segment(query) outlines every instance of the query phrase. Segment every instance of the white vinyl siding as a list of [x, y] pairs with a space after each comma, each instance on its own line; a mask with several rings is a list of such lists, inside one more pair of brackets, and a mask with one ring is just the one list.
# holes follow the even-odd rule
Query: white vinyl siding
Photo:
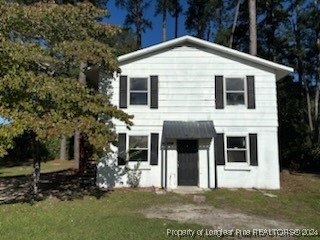
[[[216, 126], [255, 126], [278, 127], [275, 76], [273, 70], [240, 60], [225, 57], [220, 53], [218, 54], [191, 47], [184, 46], [162, 52], [131, 62], [127, 64], [121, 65], [122, 73], [129, 77], [144, 77], [154, 75], [159, 76], [158, 89], [159, 93], [158, 97], [159, 101], [157, 110], [153, 111], [146, 107], [128, 106], [126, 112], [135, 116], [134, 121], [135, 125], [150, 126], [162, 126], [164, 120], [182, 120], [186, 121], [207, 120], [213, 120]], [[221, 75], [225, 77], [242, 77], [245, 81], [245, 76], [250, 75], [255, 76], [255, 85], [256, 107], [253, 111], [248, 111], [247, 107], [233, 107], [229, 106], [221, 111], [215, 110], [215, 81], [214, 79], [216, 75]], [[119, 100], [119, 86], [118, 81], [114, 81], [113, 87], [114, 91], [112, 102], [117, 105]], [[117, 126], [122, 126], [124, 124], [116, 121]]]
[[[141, 179], [141, 186], [147, 187], [154, 186], [161, 187], [161, 181], [165, 174], [160, 169], [164, 163], [165, 155], [161, 147], [163, 121], [213, 121], [217, 133], [224, 133], [225, 138], [229, 136], [246, 136], [246, 167], [242, 168], [230, 166], [217, 166], [217, 176], [218, 187], [270, 188], [275, 189], [279, 188], [279, 174], [277, 132], [278, 123], [276, 91], [276, 81], [275, 70], [264, 66], [213, 50], [187, 46], [183, 46], [155, 52], [140, 58], [120, 63], [122, 74], [128, 76], [128, 80], [133, 77], [141, 77], [158, 76], [158, 109], [151, 109], [145, 106], [128, 105], [126, 113], [134, 115], [134, 124], [129, 131], [123, 122], [114, 120], [117, 132], [126, 132], [127, 136], [136, 135], [149, 137], [152, 132], [159, 133], [159, 164], [154, 166], [142, 161], [140, 168], [142, 172]], [[255, 76], [255, 109], [248, 110], [245, 105], [228, 106], [219, 110], [215, 110], [215, 76], [221, 76], [225, 78], [242, 77], [246, 86], [246, 76]], [[210, 144], [210, 150], [199, 149], [199, 187], [214, 187], [215, 182], [214, 169], [214, 138], [211, 142], [207, 140], [199, 140], [199, 144]], [[169, 188], [177, 187], [177, 161], [176, 140], [170, 140], [171, 144], [167, 154], [168, 159], [167, 166], [167, 183]], [[249, 133], [257, 133], [259, 137], [257, 152], [260, 166], [249, 166]], [[119, 105], [119, 75], [114, 74], [112, 104]], [[126, 177], [117, 179], [116, 186], [126, 186]], [[208, 177], [208, 153], [210, 157], [210, 177]], [[101, 172], [106, 168], [101, 163]], [[133, 166], [136, 162], [128, 162]], [[105, 180], [101, 178], [102, 186]], [[130, 88], [128, 82], [128, 93]], [[148, 105], [150, 100], [148, 95]]]

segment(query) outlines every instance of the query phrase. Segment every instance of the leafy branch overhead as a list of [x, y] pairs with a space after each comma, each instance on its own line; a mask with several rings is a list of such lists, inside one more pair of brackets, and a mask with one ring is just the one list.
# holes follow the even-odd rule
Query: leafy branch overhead
[[84, 61], [88, 63], [88, 67], [97, 67], [109, 75], [119, 71], [115, 51], [107, 40], [113, 38], [115, 34], [122, 32], [121, 28], [105, 24], [99, 21], [102, 16], [109, 15], [105, 10], [99, 9], [88, 3], [81, 3], [76, 6], [70, 5], [59, 5], [52, 3], [38, 3], [30, 5], [11, 3], [0, 3], [0, 63], [0, 116], [9, 120], [9, 124], [0, 125], [0, 138], [6, 140], [1, 142], [0, 155], [6, 154], [6, 149], [13, 146], [10, 140], [26, 131], [33, 131], [36, 135], [38, 140], [42, 140], [63, 135], [71, 136], [76, 128], [88, 136], [89, 142], [98, 150], [109, 148], [109, 143], [117, 140], [110, 118], [114, 118], [131, 125], [130, 117], [110, 103], [110, 95], [98, 93], [84, 84], [77, 82], [72, 73], [78, 71], [80, 63]]

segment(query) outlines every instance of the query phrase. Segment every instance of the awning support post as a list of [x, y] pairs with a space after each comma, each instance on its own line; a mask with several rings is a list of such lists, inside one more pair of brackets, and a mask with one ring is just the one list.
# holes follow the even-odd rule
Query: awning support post
[[167, 154], [168, 148], [167, 144], [167, 140], [165, 137], [165, 187], [167, 190]]

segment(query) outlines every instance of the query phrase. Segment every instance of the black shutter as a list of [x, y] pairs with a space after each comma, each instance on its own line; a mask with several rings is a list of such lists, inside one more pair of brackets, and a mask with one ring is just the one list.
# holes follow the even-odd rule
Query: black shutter
[[127, 108], [127, 90], [128, 92], [127, 85], [128, 85], [127, 82], [127, 76], [120, 76], [120, 87], [119, 92], [120, 90], [119, 97], [119, 107], [122, 108]]
[[224, 107], [224, 101], [223, 84], [223, 76], [215, 76], [215, 95], [216, 105], [216, 109], [223, 109]]
[[125, 165], [126, 163], [126, 134], [124, 133], [119, 133], [118, 136], [118, 165]]
[[250, 151], [250, 165], [254, 166], [258, 166], [258, 162], [257, 147], [257, 134], [249, 134]]
[[215, 147], [214, 152], [215, 150], [215, 160], [217, 165], [225, 165], [225, 158], [224, 141], [224, 135], [223, 133], [218, 133], [214, 139], [214, 143]]
[[151, 146], [150, 161], [150, 165], [158, 165], [158, 152], [159, 144], [158, 146], [159, 138], [159, 134], [157, 133], [151, 133]]
[[151, 85], [150, 83], [151, 89], [151, 101], [150, 108], [154, 109], [158, 109], [158, 76], [152, 76], [150, 77]]
[[254, 76], [247, 76], [247, 91], [248, 97], [247, 95], [248, 105], [248, 109], [255, 109], [255, 81]]

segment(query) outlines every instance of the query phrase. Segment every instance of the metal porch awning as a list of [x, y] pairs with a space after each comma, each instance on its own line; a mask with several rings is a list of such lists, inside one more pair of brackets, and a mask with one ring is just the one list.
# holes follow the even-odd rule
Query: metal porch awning
[[213, 123], [212, 121], [164, 121], [163, 128], [162, 138], [163, 140], [168, 139], [194, 139], [213, 138], [216, 134]]

